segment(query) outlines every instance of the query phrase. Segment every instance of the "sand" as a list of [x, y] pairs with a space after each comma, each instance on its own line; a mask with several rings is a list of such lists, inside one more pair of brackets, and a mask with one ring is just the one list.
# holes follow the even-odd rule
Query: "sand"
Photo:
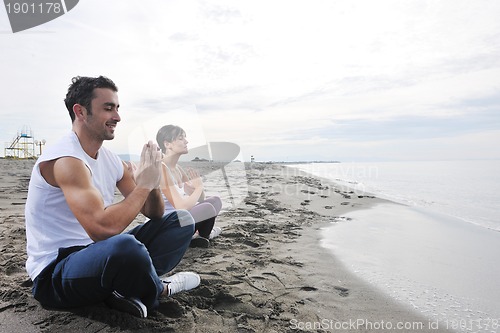
[[[26, 257], [24, 223], [24, 206], [30, 174], [34, 161], [10, 160], [0, 159], [0, 332], [300, 332], [445, 332], [445, 328], [439, 327], [355, 276], [327, 251], [320, 247], [321, 229], [339, 221], [348, 222], [342, 215], [354, 209], [362, 209], [384, 201], [372, 196], [351, 192], [325, 180], [310, 176], [277, 164], [246, 164], [239, 176], [218, 172], [220, 165], [201, 162], [193, 164], [207, 177], [206, 185], [208, 193], [226, 192], [223, 196], [225, 208], [216, 223], [223, 228], [223, 235], [213, 240], [210, 249], [189, 249], [177, 269], [197, 271], [203, 280], [197, 289], [162, 299], [158, 310], [150, 312], [146, 319], [139, 319], [113, 310], [102, 304], [66, 311], [55, 311], [42, 308], [32, 296], [30, 282], [24, 268]], [[236, 188], [240, 185], [249, 190], [236, 201], [228, 195], [241, 195], [242, 191]], [[139, 223], [144, 219], [140, 215], [131, 225]], [[398, 325], [406, 326], [398, 330]]]

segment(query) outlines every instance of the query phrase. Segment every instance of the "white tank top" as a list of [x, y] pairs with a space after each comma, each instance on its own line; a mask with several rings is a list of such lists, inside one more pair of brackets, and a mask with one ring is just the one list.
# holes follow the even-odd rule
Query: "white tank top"
[[[187, 194], [184, 189], [184, 184], [182, 184], [182, 187], [179, 187], [175, 178], [172, 172], [168, 166], [164, 163], [161, 163], [167, 168], [167, 172], [171, 178], [174, 185], [173, 185], [181, 197], [182, 196], [186, 196]], [[162, 197], [164, 201], [165, 210], [163, 214], [167, 214], [176, 210], [163, 193], [163, 190], [162, 192]]]
[[26, 270], [33, 281], [45, 267], [57, 257], [59, 248], [80, 245], [87, 245], [93, 242], [71, 211], [60, 188], [52, 186], [45, 181], [40, 172], [39, 166], [41, 162], [53, 160], [62, 157], [72, 157], [82, 160], [91, 172], [93, 184], [100, 191], [105, 208], [113, 203], [116, 184], [123, 176], [124, 169], [120, 158], [104, 147], [99, 148], [97, 159], [93, 159], [84, 152], [77, 137], [74, 132], [70, 132], [55, 144], [47, 147], [35, 164], [31, 176], [25, 210], [27, 249], [28, 258], [26, 264]]

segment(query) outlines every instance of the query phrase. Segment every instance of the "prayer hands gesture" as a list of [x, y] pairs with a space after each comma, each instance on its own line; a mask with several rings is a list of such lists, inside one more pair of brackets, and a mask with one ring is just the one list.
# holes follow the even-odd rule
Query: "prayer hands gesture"
[[135, 180], [138, 187], [145, 188], [151, 190], [155, 189], [160, 185], [161, 173], [161, 166], [162, 154], [157, 145], [150, 140], [148, 143], [144, 145], [141, 155], [139, 166], [136, 166], [132, 163], [129, 164], [129, 170], [131, 170]]
[[201, 178], [201, 177], [197, 171], [189, 167], [186, 171], [189, 181], [185, 183], [185, 190], [187, 193], [191, 193], [195, 190], [193, 189], [199, 188], [203, 189], [203, 182]]

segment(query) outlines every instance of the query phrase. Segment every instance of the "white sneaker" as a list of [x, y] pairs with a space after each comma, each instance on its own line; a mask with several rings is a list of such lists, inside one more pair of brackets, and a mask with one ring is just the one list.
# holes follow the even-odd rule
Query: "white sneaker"
[[190, 290], [195, 288], [200, 285], [201, 280], [199, 275], [193, 272], [179, 272], [162, 280], [168, 290], [168, 296], [171, 296], [177, 293], [184, 291]]
[[209, 239], [212, 239], [220, 235], [222, 231], [223, 230], [219, 227], [213, 227], [213, 228], [209, 236]]

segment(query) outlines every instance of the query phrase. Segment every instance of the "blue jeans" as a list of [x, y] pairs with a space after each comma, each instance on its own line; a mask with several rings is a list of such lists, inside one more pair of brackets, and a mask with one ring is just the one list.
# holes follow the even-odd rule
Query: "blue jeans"
[[86, 246], [78, 246], [59, 249], [58, 257], [39, 274], [33, 282], [33, 296], [44, 306], [54, 308], [70, 308], [94, 304], [104, 301], [115, 290], [125, 297], [138, 297], [150, 309], [158, 306], [158, 299], [164, 288], [159, 276], [169, 272], [179, 263], [188, 247], [194, 232], [194, 221], [188, 212], [180, 210], [164, 216], [160, 219], [151, 220], [129, 231]]

